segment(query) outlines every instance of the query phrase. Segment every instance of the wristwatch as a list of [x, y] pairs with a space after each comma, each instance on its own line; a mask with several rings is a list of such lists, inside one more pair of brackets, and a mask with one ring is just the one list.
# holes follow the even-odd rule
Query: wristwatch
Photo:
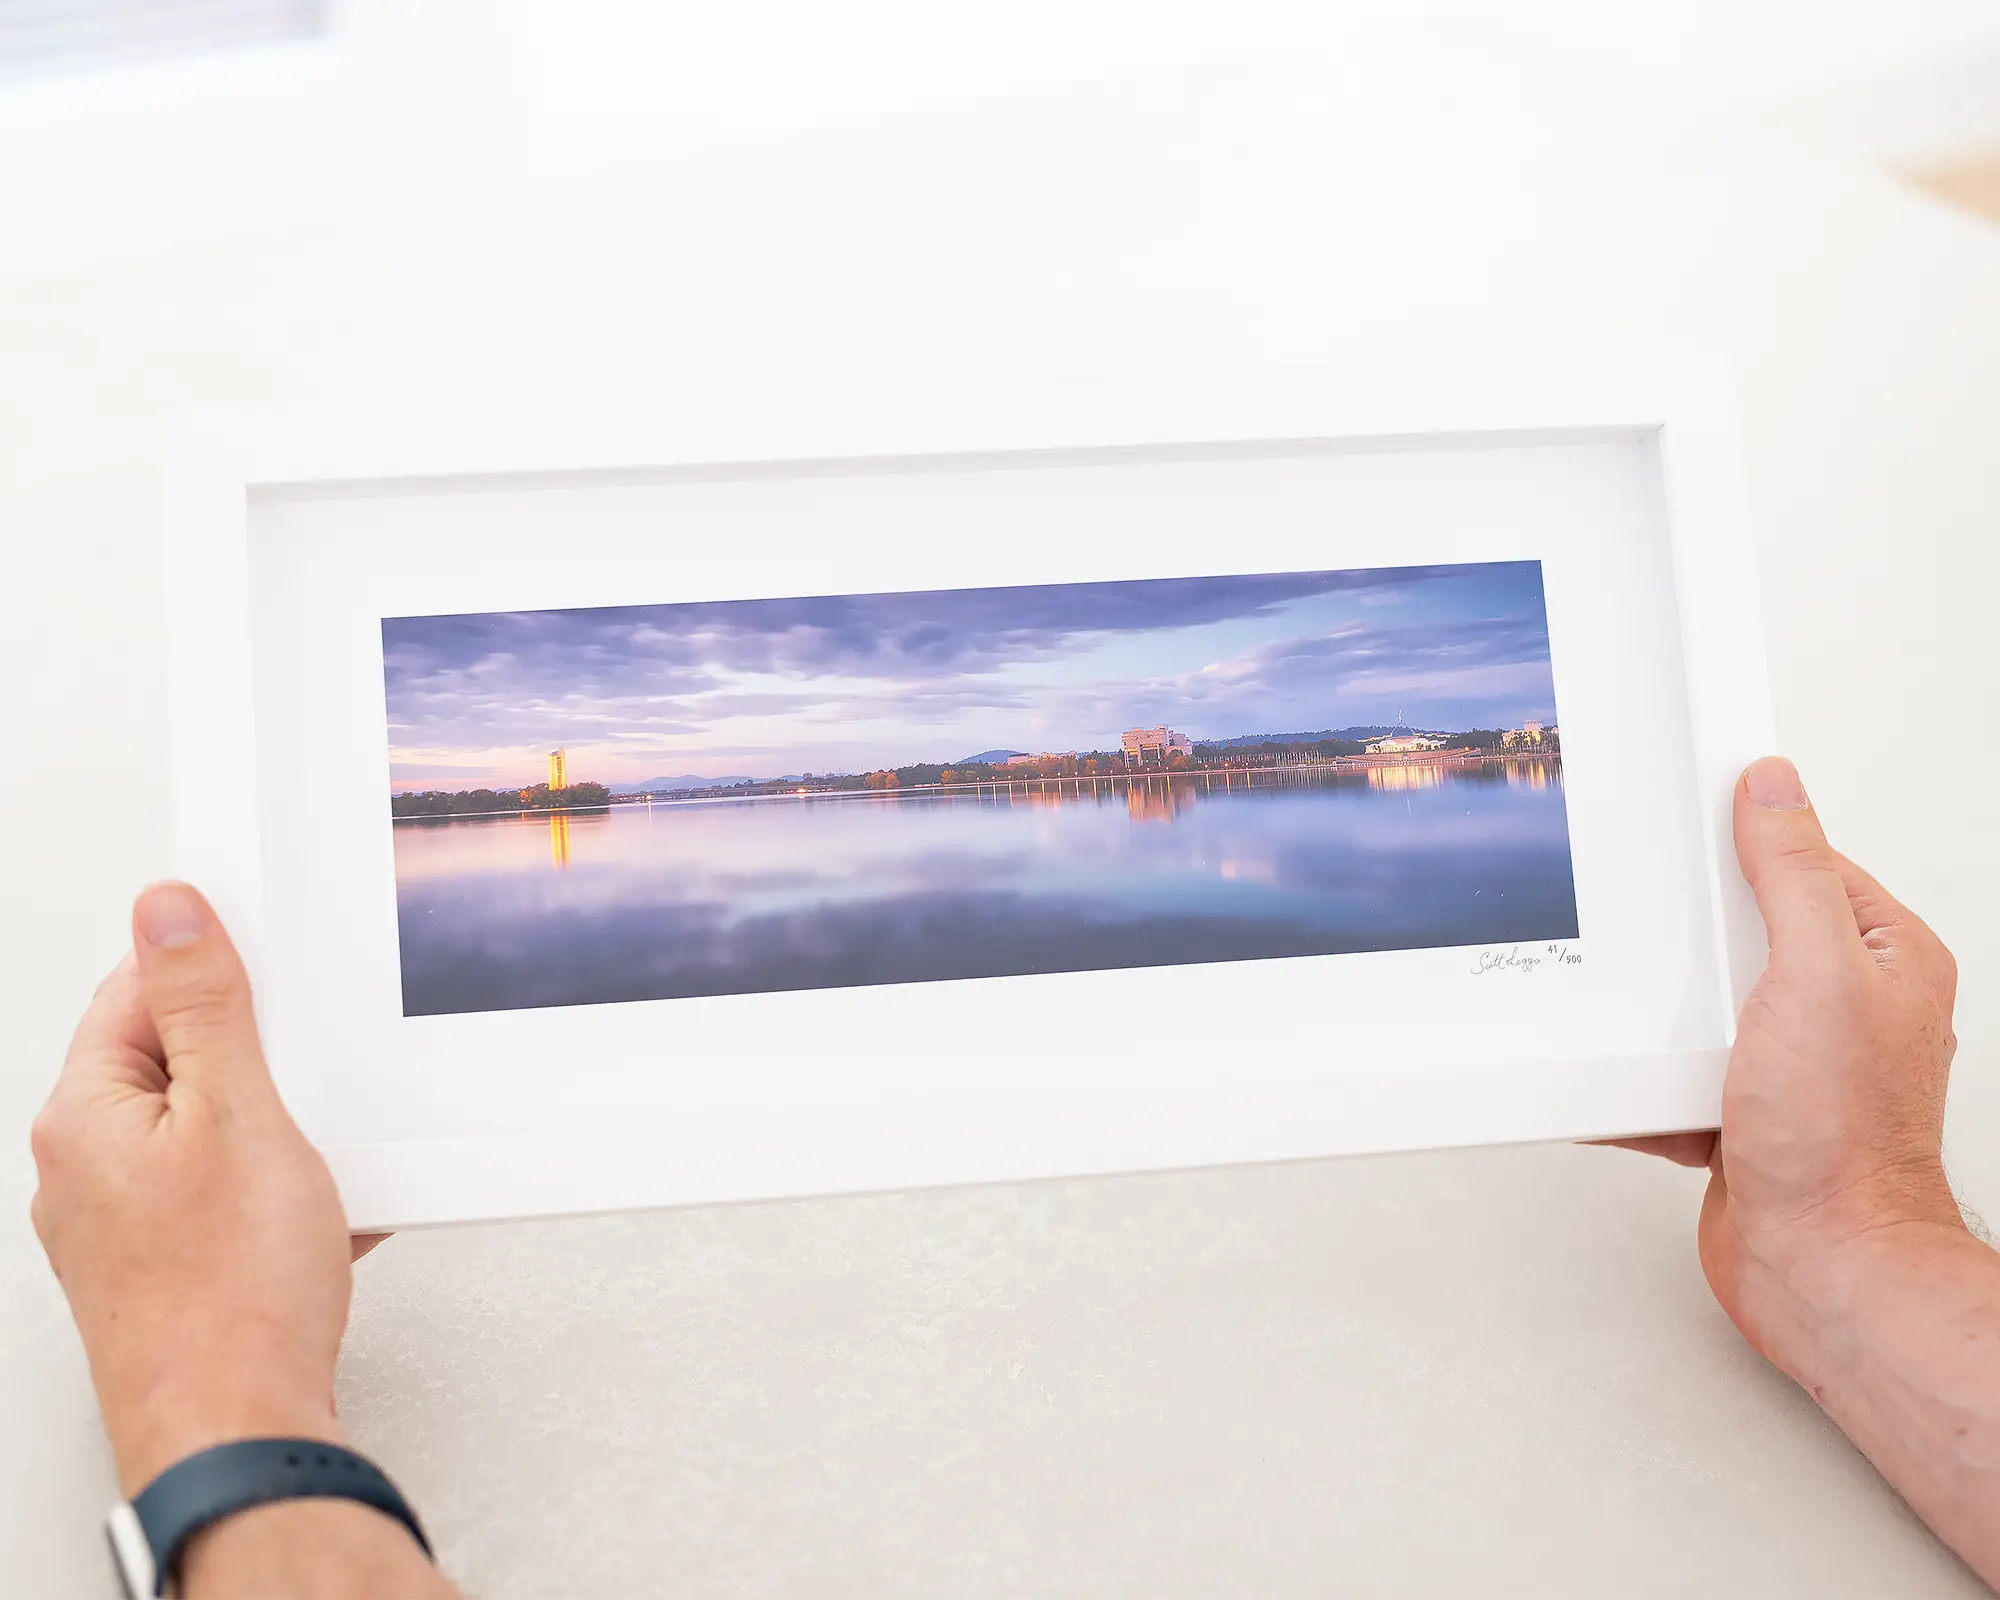
[[177, 1582], [177, 1562], [188, 1539], [215, 1521], [257, 1505], [294, 1498], [342, 1498], [361, 1502], [402, 1522], [428, 1558], [432, 1550], [412, 1510], [388, 1477], [364, 1457], [324, 1441], [290, 1438], [261, 1438], [231, 1442], [198, 1452], [167, 1468], [128, 1503], [116, 1504], [106, 1519], [106, 1535], [127, 1600], [155, 1600]]

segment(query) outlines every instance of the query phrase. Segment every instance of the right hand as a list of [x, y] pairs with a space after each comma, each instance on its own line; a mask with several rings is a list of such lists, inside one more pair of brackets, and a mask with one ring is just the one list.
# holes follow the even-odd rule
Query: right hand
[[1953, 1039], [1956, 962], [1934, 932], [1855, 864], [1832, 850], [1791, 763], [1768, 757], [1750, 766], [1735, 788], [1736, 851], [1770, 933], [1770, 961], [1743, 1008], [1724, 1086], [1721, 1132], [1622, 1142], [1711, 1169], [1698, 1232], [1701, 1264], [1718, 1301], [1755, 1348], [1797, 1377], [1809, 1281], [1840, 1272], [1870, 1250], [1965, 1234], [1941, 1161], [1942, 1124]]

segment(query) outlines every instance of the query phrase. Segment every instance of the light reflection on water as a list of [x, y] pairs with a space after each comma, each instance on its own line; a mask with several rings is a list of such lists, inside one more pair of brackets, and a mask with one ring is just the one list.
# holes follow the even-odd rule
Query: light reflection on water
[[1339, 952], [1556, 939], [1577, 934], [1560, 763], [1540, 760], [1286, 775], [1276, 779], [1175, 777], [1005, 794], [887, 794], [615, 808], [608, 812], [398, 823], [395, 834], [405, 1011], [409, 1015]]
[[1372, 788], [1385, 791], [1400, 792], [1443, 787], [1446, 779], [1443, 765], [1417, 765], [1379, 767], [1367, 769], [1366, 778]]

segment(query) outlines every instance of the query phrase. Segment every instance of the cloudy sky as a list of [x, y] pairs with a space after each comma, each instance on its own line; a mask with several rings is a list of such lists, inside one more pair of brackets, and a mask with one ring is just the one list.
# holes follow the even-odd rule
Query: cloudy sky
[[383, 631], [392, 787], [516, 786], [544, 779], [548, 749], [566, 746], [572, 779], [623, 782], [686, 774], [764, 777], [958, 760], [983, 749], [1115, 749], [1123, 728], [1164, 722], [1198, 740], [1385, 723], [1452, 730], [1556, 716], [1539, 563], [1527, 562], [388, 619]]

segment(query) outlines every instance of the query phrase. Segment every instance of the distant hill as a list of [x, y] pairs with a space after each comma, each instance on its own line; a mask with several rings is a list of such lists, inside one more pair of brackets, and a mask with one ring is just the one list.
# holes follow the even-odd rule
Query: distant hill
[[992, 764], [1005, 761], [1010, 757], [1029, 754], [1025, 751], [1006, 749], [990, 749], [961, 759], [956, 765]]
[[665, 776], [629, 783], [613, 783], [608, 786], [612, 794], [625, 795], [643, 793], [667, 793], [693, 789], [723, 786], [754, 781], [744, 776], [709, 777], [697, 775], [684, 774], [677, 776]]
[[[1282, 744], [1309, 743], [1329, 739], [1337, 739], [1353, 741], [1377, 738], [1400, 731], [1399, 727], [1388, 725], [1365, 725], [1346, 728], [1308, 732], [1257, 733], [1220, 740], [1195, 740], [1198, 745], [1225, 748], [1260, 745], [1269, 741]], [[1431, 730], [1411, 729], [1418, 732]]]

